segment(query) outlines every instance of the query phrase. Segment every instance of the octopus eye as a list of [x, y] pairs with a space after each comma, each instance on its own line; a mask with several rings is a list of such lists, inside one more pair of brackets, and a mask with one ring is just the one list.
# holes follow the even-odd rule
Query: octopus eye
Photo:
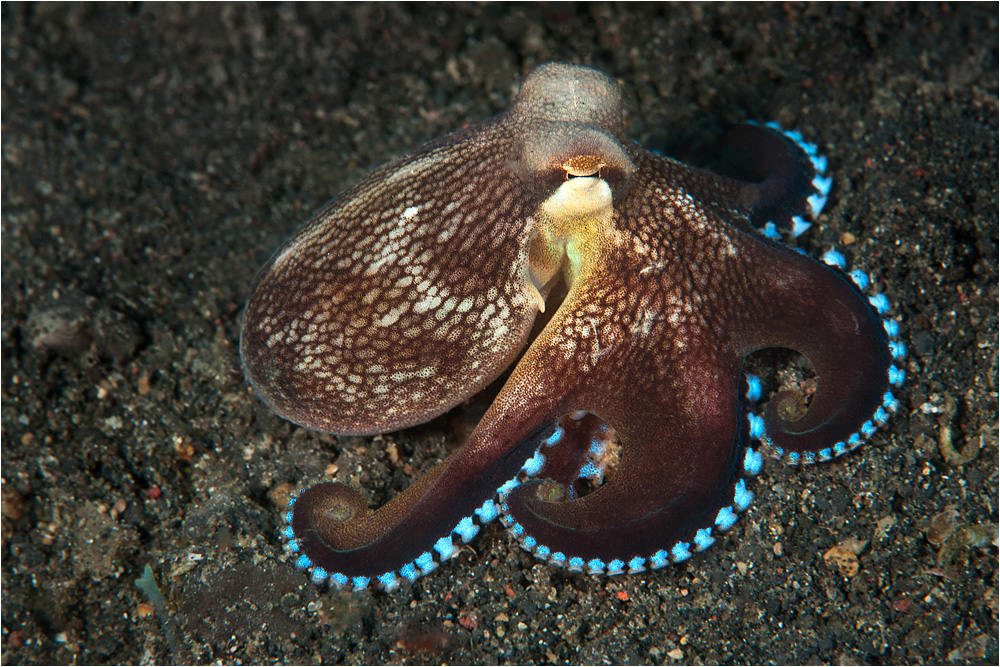
[[598, 128], [567, 123], [547, 123], [527, 134], [523, 145], [519, 151], [518, 159], [511, 161], [511, 168], [524, 184], [544, 198], [552, 194], [560, 185], [574, 178], [596, 178], [607, 183], [616, 197], [621, 194], [627, 181], [637, 168], [627, 152], [626, 147], [617, 137]]
[[608, 164], [596, 156], [590, 155], [578, 155], [568, 160], [561, 165], [566, 175], [566, 180], [583, 177], [602, 177], [602, 170], [606, 168]]

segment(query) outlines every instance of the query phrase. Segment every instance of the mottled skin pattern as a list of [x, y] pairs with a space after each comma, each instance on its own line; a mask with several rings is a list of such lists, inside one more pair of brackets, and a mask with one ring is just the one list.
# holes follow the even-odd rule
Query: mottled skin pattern
[[[808, 214], [814, 172], [808, 157], [792, 140], [762, 127], [740, 126], [727, 135], [718, 176], [648, 152], [625, 138], [619, 85], [595, 69], [555, 63], [535, 69], [506, 113], [429, 143], [375, 171], [326, 205], [264, 266], [250, 290], [240, 339], [246, 375], [261, 398], [277, 413], [303, 426], [340, 434], [374, 434], [428, 421], [479, 391], [508, 367], [523, 350], [538, 312], [559, 308], [522, 357], [491, 408], [462, 449], [385, 506], [370, 512], [364, 497], [342, 484], [325, 483], [304, 491], [290, 513], [287, 537], [314, 579], [363, 587], [373, 577], [392, 589], [398, 573], [411, 580], [453, 554], [435, 544], [492, 499], [561, 423], [572, 433], [557, 442], [537, 476], [502, 492], [498, 506], [525, 546], [559, 565], [570, 555], [592, 563], [588, 571], [635, 571], [663, 565], [662, 549], [681, 561], [689, 545], [707, 546], [709, 532], [727, 529], [726, 507], [743, 508], [737, 482], [756, 471], [744, 461], [751, 436], [741, 368], [746, 355], [766, 347], [789, 347], [806, 355], [815, 367], [820, 386], [804, 414], [801, 397], [780, 395], [769, 402], [763, 439], [785, 455], [817, 453], [870, 434], [873, 415], [891, 405], [889, 336], [882, 320], [849, 276], [772, 241], [755, 229], [768, 221], [787, 227], [793, 216]], [[605, 423], [613, 428], [622, 451], [617, 469], [604, 485], [582, 498], [562, 491], [577, 474], [590, 433]], [[569, 289], [561, 304], [545, 300], [559, 280]], [[593, 415], [578, 423], [565, 417], [573, 412]]]

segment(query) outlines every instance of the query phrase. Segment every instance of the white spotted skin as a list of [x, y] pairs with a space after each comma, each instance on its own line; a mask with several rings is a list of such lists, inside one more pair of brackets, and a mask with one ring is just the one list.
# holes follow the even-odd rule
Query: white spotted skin
[[[326, 205], [262, 269], [251, 288], [241, 332], [241, 354], [247, 375], [259, 396], [279, 414], [302, 425], [329, 432], [363, 434], [392, 430], [427, 421], [479, 391], [508, 366], [524, 345], [535, 317], [543, 308], [548, 286], [533, 279], [528, 263], [539, 199], [536, 171], [548, 166], [514, 159], [525, 152], [525, 137], [547, 137], [558, 144], [561, 135], [531, 129], [559, 118], [549, 110], [577, 104], [573, 86], [567, 91], [530, 91], [543, 77], [527, 82], [526, 91], [505, 114], [430, 143], [378, 169]], [[594, 71], [582, 83], [608, 100], [603, 113], [620, 121], [620, 90], [602, 74]], [[560, 94], [565, 104], [551, 104]]]
[[[471, 190], [434, 188], [432, 200], [417, 187], [422, 181], [457, 183], [487, 180], [490, 167], [487, 160], [456, 169], [457, 155], [472, 149], [452, 143], [415, 160], [387, 166], [333, 202], [286, 245], [259, 278], [249, 301], [242, 338], [244, 361], [255, 388], [274, 409], [299, 423], [334, 433], [367, 433], [390, 430], [425, 421], [481, 389], [513, 360], [529, 330], [538, 306], [527, 271], [527, 247], [516, 238], [529, 234], [525, 207], [511, 181], [496, 180], [494, 187]], [[474, 197], [488, 196], [497, 206], [471, 209]]]

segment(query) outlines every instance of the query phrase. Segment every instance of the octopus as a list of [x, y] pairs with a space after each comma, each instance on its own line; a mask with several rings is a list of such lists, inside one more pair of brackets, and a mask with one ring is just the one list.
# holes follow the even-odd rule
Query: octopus
[[[902, 384], [905, 349], [886, 297], [833, 250], [817, 261], [778, 240], [806, 229], [830, 193], [825, 158], [798, 134], [758, 124], [734, 125], [719, 140], [711, 172], [645, 150], [627, 138], [622, 119], [622, 87], [600, 70], [552, 62], [530, 72], [507, 111], [423, 145], [373, 171], [317, 211], [262, 267], [249, 290], [239, 341], [244, 371], [256, 394], [278, 415], [307, 428], [335, 434], [371, 435], [419, 425], [466, 401], [514, 366], [491, 406], [463, 445], [426, 475], [376, 510], [348, 484], [326, 481], [305, 489], [290, 503], [281, 532], [292, 560], [315, 581], [349, 589], [394, 589], [435, 569], [498, 517], [522, 547], [548, 563], [581, 573], [615, 575], [653, 570], [690, 558], [732, 527], [754, 497], [747, 483], [763, 466], [762, 446], [786, 463], [809, 464], [854, 450], [884, 424], [899, 404], [891, 389]], [[748, 355], [765, 348], [790, 348], [807, 358], [815, 372], [815, 391], [781, 390], [757, 413], [763, 382], [743, 370]]]

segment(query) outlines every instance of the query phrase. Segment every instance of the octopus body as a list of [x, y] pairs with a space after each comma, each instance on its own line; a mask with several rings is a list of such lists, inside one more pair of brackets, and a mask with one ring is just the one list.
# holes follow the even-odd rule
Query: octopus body
[[[685, 560], [732, 526], [754, 497], [745, 483], [763, 464], [754, 440], [768, 445], [789, 463], [823, 461], [853, 449], [886, 421], [897, 404], [890, 387], [902, 383], [902, 347], [884, 295], [868, 296], [869, 278], [830, 252], [820, 263], [774, 240], [781, 230], [796, 233], [820, 210], [829, 189], [824, 159], [797, 135], [762, 126], [736, 126], [723, 138], [712, 174], [644, 150], [625, 136], [620, 85], [592, 68], [552, 62], [533, 71], [506, 112], [426, 144], [378, 169], [322, 207], [263, 267], [250, 289], [241, 332], [241, 355], [247, 377], [261, 399], [279, 415], [308, 428], [339, 434], [375, 434], [425, 422], [471, 397], [518, 360], [499, 395], [462, 448], [384, 506], [373, 511], [360, 493], [344, 484], [327, 482], [307, 488], [292, 502], [283, 533], [296, 562], [316, 581], [360, 589], [376, 584], [390, 590], [435, 569], [490, 521], [500, 517], [522, 546], [547, 562], [590, 573], [633, 573]], [[794, 392], [778, 393], [760, 417], [750, 410], [760, 394], [760, 381], [742, 374], [746, 355], [770, 347], [792, 348], [809, 358], [819, 386], [809, 402]], [[551, 308], [546, 326], [529, 341], [535, 318]]]

